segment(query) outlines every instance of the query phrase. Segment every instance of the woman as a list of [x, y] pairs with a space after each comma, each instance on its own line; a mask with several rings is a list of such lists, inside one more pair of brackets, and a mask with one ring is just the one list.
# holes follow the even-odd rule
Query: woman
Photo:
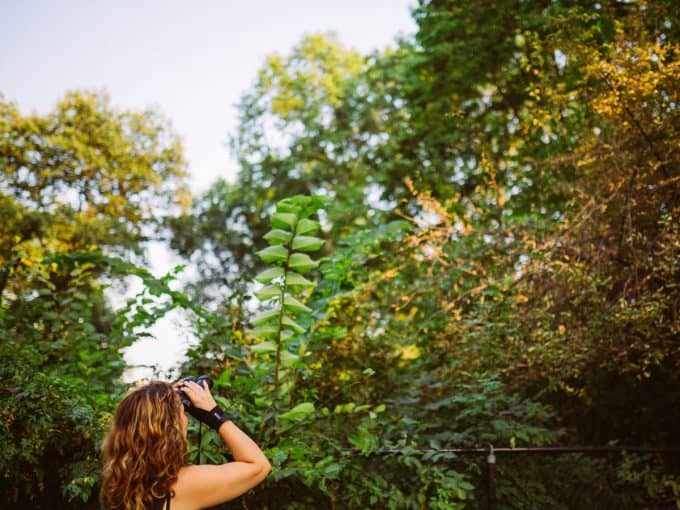
[[[110, 510], [194, 510], [217, 505], [237, 497], [262, 481], [272, 468], [259, 447], [226, 416], [216, 404], [208, 388], [191, 381], [184, 381], [174, 386], [161, 381], [153, 381], [135, 389], [125, 397], [118, 407], [113, 424], [102, 445], [103, 463], [101, 498], [102, 508]], [[231, 451], [235, 461], [221, 465], [185, 465], [188, 420], [179, 394], [180, 390], [188, 397], [193, 405], [191, 413], [218, 432], [224, 443]]]

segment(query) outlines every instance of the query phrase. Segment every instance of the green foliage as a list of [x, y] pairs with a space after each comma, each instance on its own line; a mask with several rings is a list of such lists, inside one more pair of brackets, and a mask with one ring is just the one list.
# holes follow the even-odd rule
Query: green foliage
[[[118, 382], [126, 367], [121, 353], [172, 307], [192, 305], [185, 296], [170, 287], [174, 274], [158, 278], [126, 259], [143, 254], [142, 242], [157, 225], [155, 207], [172, 208], [187, 195], [181, 181], [185, 169], [179, 144], [164, 120], [153, 112], [119, 112], [112, 109], [105, 94], [70, 92], [48, 116], [22, 116], [15, 105], [0, 100], [0, 350], [0, 429], [4, 443], [0, 457], [0, 505], [4, 508], [97, 508], [96, 485], [99, 474], [99, 442], [121, 389]], [[130, 276], [141, 279], [143, 291], [123, 305], [113, 309], [106, 296], [107, 287]]]
[[[169, 288], [173, 274], [158, 280], [145, 270], [116, 258], [109, 258], [97, 253], [74, 253], [54, 256], [34, 263], [25, 258], [23, 268], [17, 268], [29, 286], [27, 292], [7, 302], [0, 310], [0, 357], [2, 361], [0, 390], [3, 400], [0, 426], [7, 445], [0, 458], [4, 504], [12, 507], [75, 499], [93, 504], [92, 493], [99, 474], [98, 444], [121, 389], [117, 383], [125, 368], [120, 351], [131, 344], [171, 308], [190, 306], [186, 296]], [[115, 278], [135, 275], [143, 280], [144, 290], [117, 310], [109, 309], [104, 296], [104, 286], [97, 280], [103, 275]], [[165, 302], [156, 304], [145, 296], [165, 296]]]
[[[263, 237], [272, 245], [256, 253], [266, 263], [275, 265], [259, 274], [255, 279], [266, 286], [254, 293], [259, 299], [269, 303], [273, 308], [253, 318], [255, 328], [246, 332], [249, 336], [259, 342], [251, 347], [251, 351], [261, 354], [267, 364], [270, 351], [274, 355], [273, 382], [278, 398], [290, 398], [284, 392], [290, 392], [296, 376], [295, 369], [301, 366], [307, 353], [306, 343], [300, 335], [306, 331], [296, 320], [304, 319], [305, 315], [312, 311], [299, 300], [314, 283], [304, 278], [303, 274], [317, 266], [317, 262], [301, 251], [316, 251], [323, 245], [323, 240], [312, 235], [321, 227], [319, 223], [308, 218], [325, 204], [320, 197], [297, 196], [280, 201], [271, 217], [272, 230]], [[315, 411], [312, 403], [305, 402], [280, 415], [281, 420], [300, 421]]]
[[[296, 380], [298, 390], [313, 395], [318, 421], [340, 414], [354, 421], [326, 426], [303, 444], [348, 444], [366, 453], [380, 445], [398, 444], [397, 430], [405, 431], [418, 444], [551, 444], [558, 440], [599, 445], [614, 441], [671, 446], [678, 426], [677, 269], [677, 174], [678, 14], [672, 3], [468, 3], [451, 0], [422, 0], [412, 12], [419, 32], [359, 62], [332, 39], [306, 38], [287, 56], [270, 58], [240, 105], [241, 123], [233, 144], [243, 168], [231, 192], [247, 196], [254, 214], [248, 232], [266, 234], [262, 212], [273, 209], [280, 192], [310, 192], [334, 197], [324, 214], [330, 223], [319, 282], [305, 303], [315, 319], [307, 336], [309, 371]], [[621, 506], [626, 497], [597, 485], [601, 473], [615, 487], [618, 458], [598, 461], [576, 456], [551, 462], [558, 480], [569, 478], [575, 483], [556, 485], [555, 478], [541, 472], [541, 462], [509, 462], [501, 473], [500, 493], [519, 508]], [[465, 464], [431, 465], [411, 463], [415, 471], [380, 460], [389, 477], [341, 457], [327, 464], [352, 486], [331, 478], [322, 486], [349, 499], [330, 501], [340, 507], [435, 506], [427, 492], [411, 493], [402, 484], [434, 469], [453, 469], [478, 487], [470, 509], [483, 499], [476, 471]], [[330, 506], [313, 493], [310, 469], [295, 471], [287, 456], [276, 465], [286, 474], [275, 482], [304, 493], [290, 508]], [[238, 251], [255, 245], [268, 263], [281, 263], [286, 257], [288, 213], [280, 210], [265, 246], [251, 237]], [[266, 287], [282, 275], [248, 262], [240, 267]], [[275, 330], [262, 329], [261, 357], [276, 353]], [[640, 488], [623, 484], [620, 492], [638, 498]], [[670, 496], [652, 490], [650, 508]], [[258, 296], [269, 300], [278, 289], [265, 287]], [[264, 314], [255, 320], [264, 327], [276, 316]], [[302, 448], [292, 457], [304, 467]], [[226, 218], [215, 213], [213, 226]], [[230, 212], [229, 201], [217, 207]]]
[[[677, 2], [461, 2], [457, 0], [422, 0], [412, 9], [418, 32], [366, 57], [342, 47], [333, 36], [308, 35], [288, 54], [269, 57], [239, 104], [240, 124], [231, 143], [241, 167], [235, 182], [218, 181], [187, 210], [181, 181], [184, 164], [175, 138], [157, 115], [113, 112], [105, 95], [70, 93], [50, 117], [21, 116], [15, 106], [0, 101], [0, 353], [3, 403], [0, 426], [12, 445], [2, 453], [3, 492], [11, 503], [29, 505], [66, 497], [92, 501], [95, 437], [118, 389], [115, 382], [124, 368], [119, 353], [171, 307], [189, 308], [200, 343], [189, 350], [182, 373], [211, 373], [220, 402], [265, 449], [275, 468], [265, 484], [225, 508], [484, 508], [483, 462], [433, 450], [458, 446], [531, 446], [564, 443], [673, 445], [680, 425], [678, 245], [680, 54]], [[498, 508], [665, 508], [678, 503], [677, 459], [653, 456], [498, 457]], [[172, 289], [172, 274], [159, 279], [124, 261], [158, 225], [156, 215], [171, 232], [170, 245], [198, 270], [198, 278], [183, 293]], [[127, 274], [141, 278], [145, 289], [121, 309], [111, 309], [104, 296], [105, 282]], [[204, 434], [201, 449], [205, 461], [227, 460], [215, 434]]]

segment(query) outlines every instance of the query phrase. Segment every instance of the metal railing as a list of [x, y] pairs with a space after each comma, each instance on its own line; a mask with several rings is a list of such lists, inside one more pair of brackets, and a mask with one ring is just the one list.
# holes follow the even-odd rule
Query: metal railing
[[[566, 454], [577, 453], [595, 455], [629, 452], [634, 453], [680, 454], [680, 447], [670, 447], [666, 448], [658, 447], [630, 446], [571, 446], [539, 447], [495, 448], [490, 444], [485, 448], [415, 448], [408, 450], [411, 452], [415, 451], [423, 453], [451, 453], [463, 455], [486, 455], [486, 493], [489, 510], [496, 510], [497, 506], [496, 489], [497, 484], [496, 467], [496, 455], [556, 454]], [[344, 450], [351, 453], [386, 454], [402, 454], [404, 450], [387, 448], [362, 452], [357, 449], [350, 449]]]

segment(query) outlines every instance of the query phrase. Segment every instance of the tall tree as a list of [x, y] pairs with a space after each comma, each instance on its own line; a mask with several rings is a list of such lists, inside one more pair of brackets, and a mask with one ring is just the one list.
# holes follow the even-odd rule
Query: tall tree
[[157, 295], [168, 291], [166, 282], [158, 281], [128, 261], [142, 256], [146, 239], [156, 235], [158, 210], [178, 210], [188, 197], [182, 179], [186, 170], [179, 143], [165, 119], [153, 112], [120, 112], [113, 109], [106, 94], [69, 92], [48, 115], [22, 115], [14, 104], [0, 100], [0, 338], [0, 393], [3, 403], [0, 426], [6, 446], [0, 456], [0, 504], [7, 508], [65, 508], [73, 498], [97, 506], [90, 494], [97, 480], [99, 435], [125, 365], [120, 349], [131, 344], [139, 327], [149, 324], [160, 311], [147, 303], [144, 313], [135, 305], [149, 302], [149, 291], [142, 293], [121, 310], [112, 310], [103, 291], [109, 284], [131, 275], [141, 276]]

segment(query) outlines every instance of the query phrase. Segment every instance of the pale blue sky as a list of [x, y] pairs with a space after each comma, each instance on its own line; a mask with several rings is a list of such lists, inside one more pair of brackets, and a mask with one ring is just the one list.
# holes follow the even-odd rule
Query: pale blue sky
[[140, 109], [152, 105], [158, 106], [170, 119], [183, 140], [195, 190], [203, 190], [218, 176], [233, 175], [235, 165], [225, 146], [227, 135], [236, 129], [233, 105], [252, 82], [265, 57], [274, 52], [287, 53], [305, 33], [335, 31], [343, 43], [364, 53], [390, 44], [398, 33], [410, 34], [415, 28], [409, 12], [410, 0], [307, 0], [191, 1], [187, 0], [59, 1], [0, 1], [0, 90], [26, 113], [34, 109], [41, 113], [49, 111], [68, 88], [107, 88], [116, 107]]
[[[194, 192], [202, 191], [218, 177], [233, 177], [237, 167], [225, 145], [228, 134], [235, 132], [236, 120], [233, 106], [253, 81], [266, 56], [274, 52], [285, 54], [307, 33], [335, 31], [342, 43], [363, 53], [390, 45], [398, 34], [407, 35], [416, 31], [408, 9], [416, 0], [260, 0], [238, 1], [120, 0], [114, 1], [86, 0], [0, 0], [0, 92], [19, 105], [22, 112], [48, 113], [67, 89], [107, 89], [116, 108], [139, 109], [154, 105], [169, 118], [183, 141]], [[161, 322], [153, 331], [158, 340], [142, 340], [129, 350], [126, 357], [130, 363], [155, 364], [166, 370], [181, 357], [191, 336], [180, 313]], [[150, 250], [153, 269], [160, 274], [177, 262], [161, 245]]]

